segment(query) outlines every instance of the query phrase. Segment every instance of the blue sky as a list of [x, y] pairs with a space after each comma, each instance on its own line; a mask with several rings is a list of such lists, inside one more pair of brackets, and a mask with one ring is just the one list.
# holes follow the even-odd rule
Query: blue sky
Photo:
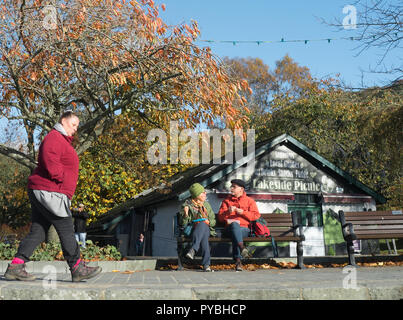
[[[207, 40], [273, 41], [290, 40], [338, 39], [344, 37], [351, 37], [356, 35], [355, 30], [344, 30], [340, 32], [322, 23], [319, 18], [323, 18], [334, 23], [335, 19], [343, 20], [346, 16], [343, 12], [344, 7], [355, 2], [346, 0], [309, 0], [305, 1], [289, 0], [283, 1], [257, 0], [156, 0], [158, 4], [164, 3], [166, 7], [165, 12], [161, 11], [161, 16], [166, 23], [173, 25], [190, 22], [196, 20], [201, 31], [200, 39]], [[362, 76], [361, 70], [366, 71], [375, 66], [382, 52], [374, 50], [368, 50], [357, 56], [359, 50], [354, 50], [360, 43], [349, 40], [331, 40], [329, 44], [327, 41], [314, 41], [291, 43], [263, 43], [259, 45], [252, 43], [241, 43], [234, 45], [230, 43], [214, 43], [196, 42], [201, 46], [211, 46], [212, 52], [221, 57], [260, 57], [272, 70], [275, 65], [275, 61], [279, 60], [287, 54], [300, 65], [308, 67], [314, 77], [323, 78], [340, 74], [340, 78], [348, 85], [355, 87], [364, 87], [376, 85], [385, 85], [397, 77], [365, 72]], [[384, 61], [385, 65], [392, 65], [397, 63], [399, 58], [395, 52]]]

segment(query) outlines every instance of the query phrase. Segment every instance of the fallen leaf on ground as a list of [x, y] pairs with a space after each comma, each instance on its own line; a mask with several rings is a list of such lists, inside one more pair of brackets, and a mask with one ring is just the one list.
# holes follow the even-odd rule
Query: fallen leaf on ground
[[136, 271], [134, 271], [127, 270], [120, 273], [124, 274], [131, 274], [135, 272]]
[[[244, 270], [251, 271], [255, 271], [259, 269], [270, 270], [289, 269], [293, 269], [298, 265], [292, 262], [280, 262], [270, 261], [269, 263], [257, 264], [243, 264]], [[357, 265], [367, 267], [374, 267], [397, 266], [403, 266], [403, 261], [389, 261], [367, 262], [358, 262]], [[305, 268], [312, 269], [319, 268], [317, 269], [328, 268], [344, 268], [349, 264], [346, 262], [341, 264], [335, 263], [309, 264], [304, 264]], [[215, 265], [211, 265], [211, 269], [215, 271], [230, 271], [235, 269], [235, 264], [217, 264]], [[163, 266], [158, 270], [177, 270], [179, 266], [171, 264], [165, 265], [167, 266]], [[200, 270], [202, 266], [198, 265], [193, 265], [184, 265], [184, 269], [193, 269]]]

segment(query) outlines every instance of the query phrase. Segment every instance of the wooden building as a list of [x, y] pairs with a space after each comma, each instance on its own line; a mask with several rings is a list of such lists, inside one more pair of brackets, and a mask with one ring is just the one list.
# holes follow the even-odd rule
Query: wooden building
[[[256, 144], [254, 154], [246, 155], [234, 163], [202, 164], [172, 177], [168, 184], [159, 186], [145, 191], [126, 203], [118, 205], [89, 229], [90, 239], [113, 238], [124, 256], [136, 256], [136, 241], [140, 233], [145, 234], [144, 255], [153, 256], [176, 256], [176, 244], [175, 237], [176, 215], [182, 202], [189, 196], [188, 189], [195, 181], [202, 184], [207, 192], [207, 198], [213, 209], [217, 213], [224, 197], [229, 194], [230, 181], [235, 178], [242, 179], [247, 183], [246, 193], [255, 200], [261, 213], [301, 211], [306, 241], [304, 243], [304, 256], [322, 256], [332, 254], [342, 254], [345, 248], [338, 219], [338, 211], [375, 211], [377, 204], [385, 203], [386, 199], [376, 192], [287, 134], [284, 134], [275, 138]], [[282, 256], [296, 256], [295, 249], [292, 244], [281, 249]], [[252, 166], [250, 160], [254, 160]]]

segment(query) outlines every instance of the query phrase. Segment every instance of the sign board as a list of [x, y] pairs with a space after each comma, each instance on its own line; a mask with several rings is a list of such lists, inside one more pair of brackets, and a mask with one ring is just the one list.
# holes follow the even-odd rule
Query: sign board
[[327, 175], [321, 170], [314, 166], [304, 158], [299, 155], [285, 146], [278, 146], [255, 161], [255, 168], [253, 172], [233, 172], [226, 181], [221, 184], [220, 189], [229, 189], [231, 180], [237, 178], [242, 179], [247, 182], [249, 191], [262, 192], [314, 193], [342, 193], [346, 191], [344, 187], [340, 185], [332, 178]]

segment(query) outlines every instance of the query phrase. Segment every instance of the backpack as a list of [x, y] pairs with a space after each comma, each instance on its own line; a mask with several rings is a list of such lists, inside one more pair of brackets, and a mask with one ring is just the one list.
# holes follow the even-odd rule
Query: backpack
[[269, 230], [267, 222], [261, 217], [260, 217], [256, 220], [251, 222], [251, 234], [257, 237], [269, 237], [270, 235], [270, 230]]
[[251, 222], [251, 235], [257, 237], [266, 237], [266, 238], [270, 237], [271, 239], [273, 249], [273, 253], [274, 257], [278, 257], [278, 251], [276, 243], [274, 237], [270, 235], [270, 230], [269, 230], [267, 222], [265, 221], [263, 217], [260, 217], [256, 220]]

